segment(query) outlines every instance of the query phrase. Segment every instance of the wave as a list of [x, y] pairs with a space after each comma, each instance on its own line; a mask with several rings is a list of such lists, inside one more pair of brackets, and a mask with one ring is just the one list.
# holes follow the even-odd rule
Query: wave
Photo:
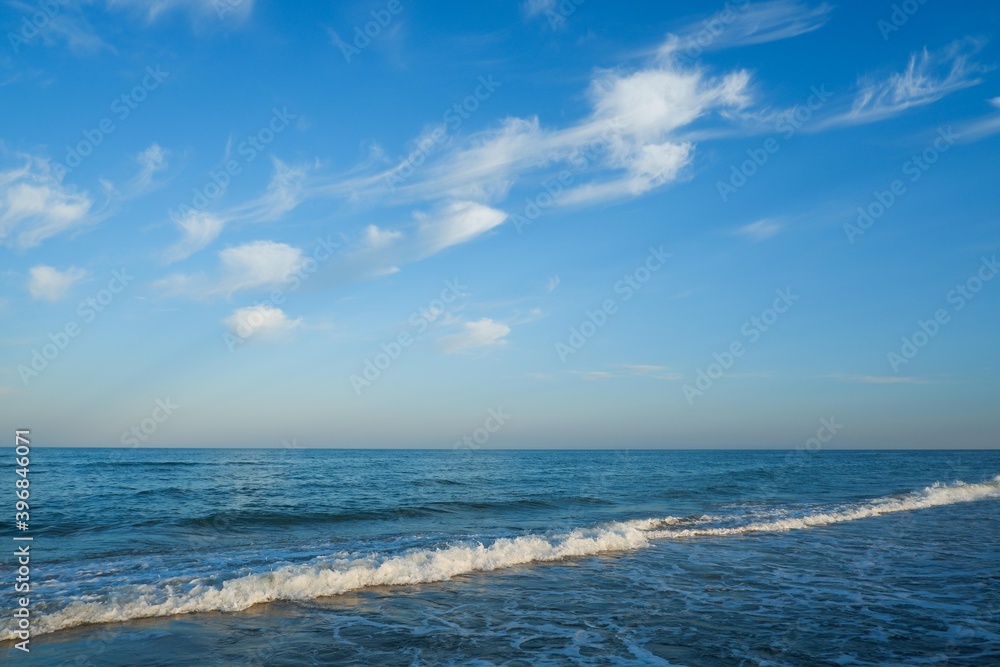
[[937, 483], [921, 491], [894, 497], [881, 498], [835, 511], [815, 513], [769, 521], [760, 521], [733, 527], [715, 527], [657, 531], [653, 538], [709, 536], [724, 536], [766, 532], [778, 532], [822, 526], [843, 522], [875, 517], [890, 513], [903, 512], [983, 499], [1000, 494], [1000, 474], [989, 482], [977, 484], [967, 484], [960, 482], [950, 485]]
[[[188, 582], [189, 589], [177, 594], [176, 588], [157, 590], [144, 586], [110, 595], [107, 601], [73, 601], [62, 609], [37, 618], [33, 634], [48, 633], [76, 626], [200, 612], [238, 612], [258, 604], [281, 600], [308, 600], [375, 586], [409, 585], [445, 581], [464, 574], [493, 571], [536, 562], [550, 562], [568, 558], [642, 549], [659, 539], [723, 536], [802, 529], [1000, 496], [1000, 474], [987, 483], [935, 485], [911, 494], [880, 498], [834, 510], [728, 527], [705, 526], [721, 517], [706, 516], [693, 518], [668, 517], [617, 522], [551, 536], [533, 535], [497, 539], [488, 545], [463, 543], [436, 549], [420, 549], [392, 556], [371, 555], [361, 558], [324, 559], [323, 563], [289, 565], [224, 581], [220, 586], [209, 585], [196, 578]], [[0, 641], [15, 638], [12, 627], [0, 630]]]

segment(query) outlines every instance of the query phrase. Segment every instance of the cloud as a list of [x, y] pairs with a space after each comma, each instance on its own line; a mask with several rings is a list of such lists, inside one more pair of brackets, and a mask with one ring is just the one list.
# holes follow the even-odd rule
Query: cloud
[[146, 149], [134, 156], [140, 170], [119, 189], [113, 183], [101, 178], [101, 183], [108, 197], [108, 209], [106, 213], [110, 215], [122, 202], [139, 197], [162, 185], [154, 177], [168, 167], [167, 157], [169, 152], [154, 142]]
[[251, 15], [255, 0], [108, 0], [108, 8], [121, 8], [145, 13], [147, 22], [153, 22], [164, 15], [178, 10], [187, 12], [195, 18], [213, 17], [219, 19], [231, 17], [241, 19]]
[[508, 217], [504, 212], [473, 202], [454, 201], [427, 211], [414, 212], [412, 222], [402, 224], [400, 228], [392, 229], [371, 225], [364, 228], [354, 241], [347, 244], [354, 249], [343, 254], [338, 262], [328, 268], [322, 281], [338, 283], [379, 277], [399, 272], [404, 265], [425, 259], [447, 248], [474, 240], [499, 226]]
[[906, 68], [883, 79], [864, 77], [859, 80], [859, 88], [850, 111], [830, 120], [827, 124], [853, 124], [877, 121], [897, 115], [908, 109], [932, 103], [955, 91], [979, 84], [982, 80], [980, 75], [987, 70], [970, 59], [982, 46], [982, 42], [968, 38], [955, 42], [940, 51], [930, 51], [925, 48], [922, 52], [912, 54]]
[[256, 241], [250, 243], [225, 249], [219, 253], [223, 277], [218, 289], [230, 294], [237, 291], [262, 287], [274, 287], [287, 282], [303, 265], [302, 251], [286, 244], [269, 241]]
[[207, 212], [191, 209], [183, 216], [175, 221], [182, 232], [182, 239], [168, 249], [165, 254], [165, 260], [170, 263], [185, 259], [208, 245], [217, 238], [224, 228], [225, 221], [217, 216]]
[[168, 263], [184, 259], [204, 248], [221, 235], [226, 226], [235, 223], [255, 223], [276, 221], [293, 210], [305, 199], [310, 167], [302, 165], [290, 166], [276, 158], [272, 158], [273, 173], [265, 192], [260, 196], [238, 205], [216, 212], [182, 206], [178, 213], [170, 213], [181, 233], [181, 239], [165, 251], [164, 257]]
[[272, 157], [273, 173], [265, 193], [260, 197], [230, 211], [230, 217], [235, 220], [253, 222], [264, 222], [277, 220], [293, 210], [304, 200], [311, 167], [307, 165], [290, 166], [279, 159]]
[[638, 196], [679, 179], [693, 158], [695, 144], [679, 137], [680, 132], [695, 122], [712, 118], [718, 120], [751, 104], [749, 73], [740, 69], [721, 76], [709, 76], [703, 68], [685, 66], [660, 53], [636, 67], [625, 66], [597, 71], [585, 93], [589, 109], [578, 122], [561, 127], [543, 127], [537, 117], [507, 118], [494, 127], [465, 137], [452, 137], [453, 141], [430, 158], [403, 183], [391, 189], [387, 183], [397, 166], [380, 172], [319, 180], [314, 194], [356, 200], [410, 202], [469, 201], [493, 205], [506, 199], [512, 188], [521, 183], [543, 192], [543, 182], [552, 183], [554, 173], [571, 172], [573, 187], [560, 187], [551, 205], [572, 205]]
[[981, 139], [985, 137], [990, 136], [1000, 131], [1000, 97], [996, 97], [986, 101], [995, 109], [992, 112], [971, 122], [968, 122], [961, 126], [957, 133], [962, 141], [971, 141]]
[[[116, 54], [114, 49], [102, 40], [91, 25], [86, 19], [77, 3], [60, 2], [50, 5], [15, 1], [7, 3], [26, 17], [18, 27], [17, 31], [8, 33], [7, 37], [16, 53], [20, 51], [23, 43], [31, 43], [37, 36], [45, 46], [50, 47], [63, 43], [75, 55], [90, 55], [106, 49]], [[39, 27], [30, 19], [39, 12], [40, 6], [47, 21]]]
[[38, 265], [29, 270], [28, 290], [33, 299], [57, 301], [65, 297], [73, 284], [87, 276], [86, 271], [74, 267], [70, 267], [64, 271], [60, 271], [50, 266], [44, 265]]
[[518, 179], [559, 162], [592, 177], [581, 185], [565, 192], [557, 200], [557, 204], [577, 204], [639, 195], [677, 179], [682, 169], [690, 163], [694, 146], [689, 142], [671, 138], [671, 134], [713, 110], [748, 104], [748, 75], [742, 71], [713, 80], [697, 70], [681, 70], [667, 63], [629, 73], [617, 70], [602, 72], [591, 84], [588, 95], [592, 108], [590, 116], [575, 126], [545, 131], [536, 119], [507, 119], [499, 129], [475, 136], [469, 146], [447, 155], [447, 159], [426, 169], [427, 180], [414, 188], [486, 199], [503, 198]]
[[419, 221], [417, 235], [423, 247], [423, 253], [433, 254], [443, 249], [469, 241], [489, 231], [504, 222], [508, 216], [502, 211], [470, 201], [458, 201], [449, 203], [433, 214], [416, 214]]
[[397, 240], [403, 237], [403, 233], [396, 230], [381, 229], [375, 225], [370, 225], [364, 229], [363, 240], [364, 248], [376, 250], [384, 248], [390, 245]]
[[504, 339], [511, 333], [511, 328], [506, 324], [487, 318], [482, 318], [476, 321], [463, 322], [461, 332], [444, 337], [442, 341], [445, 351], [450, 354], [470, 351], [479, 349], [505, 345], [507, 341]]
[[[693, 158], [695, 145], [677, 135], [696, 121], [722, 120], [751, 103], [748, 72], [740, 69], [721, 76], [709, 76], [702, 68], [682, 66], [670, 58], [657, 55], [636, 66], [599, 71], [585, 93], [589, 109], [578, 121], [562, 127], [544, 128], [537, 117], [507, 118], [494, 127], [467, 137], [453, 136], [400, 185], [390, 182], [399, 165], [385, 166], [384, 152], [373, 149], [371, 158], [342, 175], [319, 175], [313, 166], [290, 167], [275, 159], [275, 174], [265, 195], [241, 205], [213, 213], [214, 219], [180, 216], [177, 222], [183, 238], [168, 251], [168, 258], [182, 257], [207, 245], [224, 227], [238, 221], [278, 220], [308, 198], [326, 198], [384, 207], [416, 204], [411, 227], [404, 223], [391, 228], [368, 225], [358, 237], [355, 251], [327, 270], [326, 282], [376, 277], [397, 271], [406, 263], [429, 257], [440, 251], [479, 238], [501, 225], [510, 215], [500, 207], [517, 184], [541, 189], [553, 173], [574, 172], [571, 182], [553, 197], [552, 205], [565, 206], [636, 197], [681, 178]], [[480, 85], [501, 85], [490, 78]]]
[[522, 4], [522, 8], [528, 18], [532, 18], [539, 15], [554, 11], [558, 4], [558, 0], [527, 0]]
[[640, 364], [619, 364], [607, 371], [570, 371], [570, 373], [580, 376], [588, 380], [599, 380], [626, 377], [644, 376], [656, 379], [674, 381], [683, 379], [683, 375], [670, 370], [664, 366]]
[[138, 155], [136, 159], [140, 166], [140, 170], [129, 185], [130, 193], [134, 195], [143, 194], [155, 185], [153, 177], [167, 167], [167, 151], [155, 143]]
[[883, 376], [861, 375], [852, 375], [836, 373], [828, 376], [835, 379], [847, 382], [867, 384], [930, 384], [929, 380], [919, 378], [900, 376]]
[[219, 252], [219, 267], [214, 278], [198, 275], [174, 274], [156, 282], [154, 286], [172, 295], [199, 298], [210, 298], [220, 296], [232, 296], [235, 292], [275, 288], [287, 283], [304, 267], [304, 260], [301, 249], [271, 241], [256, 241], [227, 248]]
[[760, 241], [771, 237], [777, 234], [782, 229], [782, 225], [768, 218], [765, 218], [736, 229], [734, 234], [748, 238], [754, 241]]
[[224, 323], [231, 334], [243, 340], [254, 339], [273, 341], [281, 338], [285, 334], [302, 325], [302, 318], [291, 320], [281, 309], [264, 304], [253, 306], [236, 309], [230, 316], [225, 319]]
[[697, 58], [704, 52], [741, 46], [765, 43], [791, 38], [817, 30], [828, 21], [832, 7], [824, 3], [814, 6], [801, 2], [785, 0], [775, 0], [768, 2], [725, 3], [727, 7], [709, 18], [692, 22], [674, 31], [660, 51], [665, 55]]
[[[680, 29], [641, 63], [595, 71], [585, 96], [588, 107], [576, 122], [557, 127], [544, 126], [537, 117], [507, 117], [491, 128], [464, 137], [453, 136], [402, 183], [391, 184], [397, 165], [378, 171], [379, 160], [370, 160], [343, 176], [318, 176], [310, 182], [307, 196], [393, 204], [469, 202], [500, 209], [516, 187], [531, 188], [537, 199], [547, 198], [543, 208], [589, 204], [642, 196], [684, 178], [694, 158], [698, 140], [724, 137], [753, 120], [760, 129], [789, 111], [777, 113], [755, 105], [750, 74], [741, 68], [714, 76], [695, 62], [684, 62], [679, 53], [682, 36], [695, 37], [695, 23]], [[984, 69], [970, 59], [983, 43], [965, 38], [941, 50], [914, 55], [905, 71], [881, 78], [861, 77], [853, 103], [810, 124], [810, 131], [879, 120], [934, 101], [951, 92], [978, 83]], [[725, 27], [710, 46], [718, 48], [783, 39], [819, 29], [829, 18], [831, 5], [777, 0], [730, 8]], [[534, 10], [547, 4], [531, 4]], [[571, 178], [557, 182], [566, 173]]]
[[25, 163], [20, 167], [0, 172], [0, 241], [23, 249], [37, 246], [47, 239], [87, 224], [93, 203], [88, 193], [63, 184], [56, 176], [48, 160], [29, 156], [21, 156]]

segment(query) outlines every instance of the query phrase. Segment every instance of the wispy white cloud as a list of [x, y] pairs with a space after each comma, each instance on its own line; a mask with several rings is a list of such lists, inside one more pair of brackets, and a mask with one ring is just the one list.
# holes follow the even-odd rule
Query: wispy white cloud
[[193, 18], [200, 19], [208, 17], [213, 17], [217, 19], [230, 18], [245, 18], [251, 14], [254, 6], [254, 0], [107, 0], [108, 7], [115, 9], [126, 9], [145, 15], [146, 21], [153, 22], [165, 15], [175, 11], [187, 11]]
[[167, 168], [167, 151], [160, 146], [154, 143], [136, 157], [140, 170], [129, 185], [130, 192], [133, 196], [145, 193], [157, 185], [154, 178], [157, 174]]
[[986, 101], [993, 107], [992, 111], [984, 116], [969, 122], [960, 125], [957, 133], [960, 137], [960, 141], [975, 141], [1000, 132], [1000, 97], [996, 97]]
[[525, 0], [521, 6], [526, 16], [530, 18], [555, 10], [558, 4], [558, 0]]
[[497, 227], [507, 218], [507, 213], [471, 201], [455, 201], [447, 204], [434, 213], [428, 214], [420, 213], [416, 215], [419, 222], [417, 233], [424, 254], [430, 255], [452, 246], [467, 242]]
[[735, 229], [733, 233], [750, 239], [754, 241], [760, 241], [771, 237], [780, 232], [783, 226], [779, 223], [769, 218], [765, 218]]
[[315, 165], [291, 167], [275, 160], [275, 177], [264, 196], [232, 208], [212, 212], [213, 218], [182, 216], [176, 221], [183, 238], [168, 251], [168, 258], [182, 257], [207, 245], [226, 226], [239, 221], [278, 220], [309, 198], [335, 198], [359, 205], [385, 206], [416, 205], [413, 225], [367, 227], [352, 254], [329, 271], [338, 277], [386, 275], [409, 262], [428, 257], [445, 249], [478, 238], [500, 226], [510, 216], [500, 207], [516, 183], [540, 183], [549, 173], [570, 167], [575, 171], [574, 186], [565, 188], [553, 205], [583, 204], [641, 195], [680, 178], [693, 157], [694, 143], [676, 138], [677, 133], [694, 122], [713, 115], [721, 122], [725, 112], [741, 109], [751, 103], [748, 72], [741, 70], [713, 77], [699, 67], [686, 67], [660, 54], [638, 66], [599, 71], [587, 91], [590, 110], [580, 121], [561, 128], [543, 128], [538, 118], [508, 118], [495, 127], [466, 137], [454, 136], [401, 185], [390, 187], [388, 178], [399, 166], [379, 169], [385, 155], [375, 150], [372, 159], [343, 175], [321, 175]]
[[884, 78], [862, 77], [858, 83], [858, 90], [850, 110], [827, 120], [825, 126], [836, 124], [856, 124], [876, 121], [895, 116], [911, 108], [922, 106], [935, 102], [953, 92], [979, 84], [986, 69], [972, 60], [972, 56], [984, 45], [978, 40], [967, 38], [955, 42], [941, 50], [931, 51], [925, 48], [922, 52], [912, 54], [906, 68], [900, 72], [895, 72]]
[[363, 229], [356, 241], [347, 243], [348, 248], [320, 281], [337, 283], [379, 277], [399, 272], [407, 264], [426, 259], [447, 248], [472, 241], [487, 234], [504, 222], [507, 216], [504, 212], [475, 202], [453, 201], [426, 211], [418, 211], [413, 214], [413, 220], [393, 228], [370, 225]]
[[114, 214], [125, 202], [142, 196], [160, 185], [155, 177], [167, 167], [167, 151], [155, 143], [134, 157], [138, 165], [137, 173], [120, 187], [105, 179], [99, 179], [104, 196], [104, 202], [97, 208], [90, 192], [65, 182], [65, 175], [59, 166], [44, 158], [21, 153], [17, 157], [23, 162], [20, 166], [0, 171], [0, 243], [24, 249], [37, 247], [49, 238], [96, 224]]
[[228, 217], [235, 221], [244, 222], [268, 222], [278, 220], [301, 204], [307, 196], [306, 190], [312, 166], [307, 164], [297, 165], [289, 165], [279, 159], [272, 157], [273, 173], [266, 190], [263, 195], [240, 206], [235, 207], [228, 212]]
[[77, 3], [60, 2], [49, 5], [41, 5], [46, 21], [37, 26], [33, 17], [39, 12], [40, 6], [38, 2], [28, 3], [15, 0], [7, 4], [24, 15], [27, 19], [19, 24], [17, 29], [8, 33], [6, 40], [16, 52], [36, 40], [48, 47], [64, 45], [75, 55], [90, 55], [105, 50], [115, 53], [114, 48], [103, 41], [86, 18]]
[[486, 317], [478, 320], [463, 322], [459, 333], [448, 335], [441, 339], [445, 352], [450, 354], [470, 352], [498, 346], [506, 345], [506, 338], [512, 330], [508, 325]]
[[404, 184], [390, 192], [386, 184], [393, 168], [385, 172], [330, 179], [318, 187], [318, 194], [345, 198], [386, 199], [402, 202], [456, 199], [493, 204], [504, 200], [517, 182], [539, 182], [562, 169], [571, 168], [579, 185], [567, 189], [553, 202], [557, 205], [577, 204], [638, 196], [678, 179], [693, 157], [694, 144], [674, 136], [683, 128], [714, 113], [719, 121], [722, 112], [740, 109], [751, 103], [748, 72], [740, 70], [715, 78], [698, 67], [685, 67], [669, 57], [656, 56], [638, 68], [621, 67], [596, 73], [587, 93], [590, 111], [581, 121], [562, 128], [543, 128], [538, 118], [507, 118], [496, 127], [455, 141], [452, 148], [440, 151]]
[[830, 375], [831, 378], [846, 382], [866, 384], [929, 384], [930, 380], [919, 378], [903, 376], [884, 376], [862, 375], [855, 375], [836, 373]]
[[0, 172], [0, 241], [23, 249], [37, 246], [47, 239], [91, 222], [90, 215], [94, 203], [87, 192], [62, 183], [56, 176], [48, 160], [21, 154], [22, 166]]
[[29, 270], [28, 290], [32, 298], [54, 302], [65, 298], [74, 284], [86, 277], [87, 271], [74, 267], [69, 267], [64, 272], [47, 265], [38, 265]]
[[698, 58], [704, 52], [789, 39], [819, 29], [828, 21], [833, 8], [825, 2], [814, 6], [795, 0], [773, 0], [765, 2], [726, 3], [725, 8], [712, 16], [689, 23], [673, 31], [661, 50], [664, 55]]
[[204, 248], [216, 239], [222, 231], [225, 224], [224, 220], [213, 214], [203, 211], [191, 210], [175, 221], [182, 233], [182, 239], [167, 249], [165, 253], [165, 260], [170, 263], [185, 259], [196, 252]]
[[291, 166], [276, 158], [272, 158], [273, 172], [267, 188], [263, 194], [246, 202], [218, 211], [181, 206], [179, 213], [174, 214], [174, 222], [181, 234], [181, 238], [165, 250], [164, 259], [169, 263], [182, 260], [206, 247], [221, 235], [226, 226], [231, 224], [272, 222], [280, 219], [293, 210], [305, 199], [310, 167], [306, 165]]
[[624, 377], [644, 376], [655, 379], [676, 381], [683, 379], [683, 375], [660, 365], [636, 364], [617, 364], [611, 370], [599, 371], [568, 371], [587, 380], [600, 380]]

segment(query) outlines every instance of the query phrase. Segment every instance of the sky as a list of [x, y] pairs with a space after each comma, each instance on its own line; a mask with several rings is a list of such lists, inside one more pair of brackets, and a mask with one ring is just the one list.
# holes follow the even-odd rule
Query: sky
[[998, 149], [1000, 145], [1000, 10], [982, 1], [605, 3], [592, 0], [284, 3], [262, 0], [4, 0], [0, 14], [0, 298], [0, 421], [5, 429], [30, 428], [35, 445], [156, 447], [725, 448], [982, 448], [998, 446], [997, 330], [1000, 322]]

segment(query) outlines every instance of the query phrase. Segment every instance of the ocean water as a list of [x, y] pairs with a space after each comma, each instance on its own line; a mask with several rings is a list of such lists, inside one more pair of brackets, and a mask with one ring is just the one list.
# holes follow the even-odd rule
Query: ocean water
[[11, 648], [9, 614], [0, 620], [0, 655], [6, 663], [29, 665], [790, 665], [1000, 665], [1000, 452], [474, 451], [36, 449], [32, 450], [32, 607], [35, 633], [28, 656]]

